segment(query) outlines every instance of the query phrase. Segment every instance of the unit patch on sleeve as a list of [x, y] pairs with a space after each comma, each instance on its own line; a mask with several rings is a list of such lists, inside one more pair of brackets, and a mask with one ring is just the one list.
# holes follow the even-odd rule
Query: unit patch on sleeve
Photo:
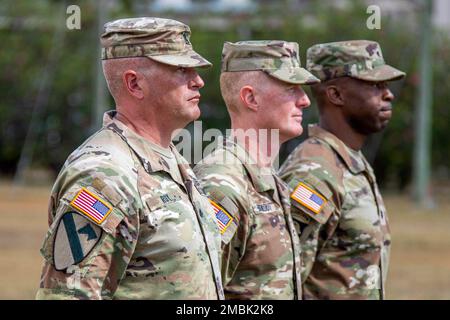
[[55, 269], [59, 271], [64, 270], [73, 265], [77, 265], [86, 258], [99, 241], [102, 233], [102, 229], [77, 212], [67, 212], [62, 217], [57, 228], [53, 246], [53, 256]]
[[227, 229], [229, 227], [233, 220], [232, 216], [224, 209], [213, 201], [209, 200], [213, 207], [219, 229], [221, 234], [223, 234]]
[[318, 193], [302, 183], [299, 184], [291, 195], [291, 198], [300, 204], [304, 206], [312, 211], [316, 214], [320, 213], [324, 205], [326, 204], [327, 200]]
[[77, 209], [86, 216], [96, 223], [101, 224], [112, 211], [112, 207], [103, 200], [89, 191], [85, 188], [82, 188], [75, 197], [70, 204], [72, 206]]

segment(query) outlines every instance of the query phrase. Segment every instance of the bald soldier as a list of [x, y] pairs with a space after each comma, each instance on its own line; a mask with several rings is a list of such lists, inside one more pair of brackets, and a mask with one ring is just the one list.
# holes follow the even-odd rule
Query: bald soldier
[[292, 190], [291, 199], [293, 217], [301, 229], [303, 291], [304, 299], [383, 299], [391, 239], [385, 207], [377, 185], [373, 169], [362, 154], [361, 149], [368, 136], [384, 129], [391, 118], [393, 95], [386, 82], [401, 78], [406, 74], [385, 64], [379, 44], [371, 41], [345, 41], [315, 45], [307, 50], [307, 66], [309, 71], [323, 81], [311, 88], [318, 105], [320, 119], [319, 124], [310, 126], [308, 139], [294, 150], [280, 170], [280, 175], [289, 185]]
[[207, 198], [202, 195], [195, 177], [187, 162], [177, 151], [171, 142], [173, 132], [199, 117], [199, 90], [204, 84], [194, 68], [212, 65], [194, 51], [189, 39], [191, 33], [188, 26], [177, 21], [157, 18], [137, 18], [119, 20], [107, 23], [101, 37], [103, 68], [107, 84], [116, 104], [116, 110], [105, 113], [102, 128], [70, 155], [63, 167], [53, 187], [49, 207], [49, 230], [41, 251], [45, 260], [37, 299], [219, 299], [223, 297], [219, 265], [220, 237], [213, 210]]
[[279, 41], [244, 41], [235, 43], [224, 43], [222, 57], [222, 71], [220, 79], [221, 92], [231, 119], [232, 133], [216, 151], [208, 156], [194, 168], [215, 209], [222, 236], [222, 274], [226, 299], [296, 299], [301, 298], [299, 243], [290, 213], [289, 195], [287, 187], [275, 173], [272, 163], [279, 151], [279, 144], [302, 133], [302, 109], [310, 105], [309, 99], [303, 90], [302, 85], [317, 83], [317, 79], [300, 66], [298, 43]]

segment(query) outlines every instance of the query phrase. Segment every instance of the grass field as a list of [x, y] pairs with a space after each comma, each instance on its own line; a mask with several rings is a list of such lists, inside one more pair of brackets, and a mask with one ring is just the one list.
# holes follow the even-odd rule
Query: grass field
[[[450, 201], [449, 192], [444, 192], [437, 198], [439, 205], [437, 209], [425, 212], [418, 210], [407, 196], [386, 196], [385, 199], [390, 218], [393, 242], [389, 277], [386, 290], [388, 299], [450, 299]], [[0, 185], [0, 211], [2, 219], [0, 221], [0, 299], [33, 299], [39, 283], [42, 260], [39, 253], [39, 249], [47, 228], [47, 204], [50, 187], [23, 187], [13, 188], [7, 183], [3, 181]]]

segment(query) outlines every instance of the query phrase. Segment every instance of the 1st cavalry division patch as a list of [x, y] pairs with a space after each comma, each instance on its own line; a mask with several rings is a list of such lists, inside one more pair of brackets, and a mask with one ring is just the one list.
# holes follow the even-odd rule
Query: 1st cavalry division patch
[[320, 213], [324, 205], [326, 204], [327, 200], [318, 193], [302, 183], [300, 183], [291, 195], [291, 198], [300, 204], [304, 206], [312, 211], [316, 214]]
[[231, 223], [232, 223], [233, 219], [229, 213], [220, 206], [213, 201], [209, 200], [213, 207], [216, 218], [219, 228], [221, 234], [223, 234], [227, 229]]
[[72, 265], [77, 265], [87, 257], [101, 238], [102, 231], [100, 227], [89, 221], [81, 214], [72, 211], [64, 214], [59, 222], [56, 232], [53, 247], [53, 256], [55, 269], [59, 271], [65, 270]]

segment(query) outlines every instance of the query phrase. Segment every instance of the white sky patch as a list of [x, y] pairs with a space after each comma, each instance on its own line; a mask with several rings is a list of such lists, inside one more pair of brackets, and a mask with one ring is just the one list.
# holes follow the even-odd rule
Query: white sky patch
[[190, 8], [192, 6], [192, 2], [189, 0], [156, 0], [153, 5], [153, 8], [157, 10], [177, 9], [177, 10]]

